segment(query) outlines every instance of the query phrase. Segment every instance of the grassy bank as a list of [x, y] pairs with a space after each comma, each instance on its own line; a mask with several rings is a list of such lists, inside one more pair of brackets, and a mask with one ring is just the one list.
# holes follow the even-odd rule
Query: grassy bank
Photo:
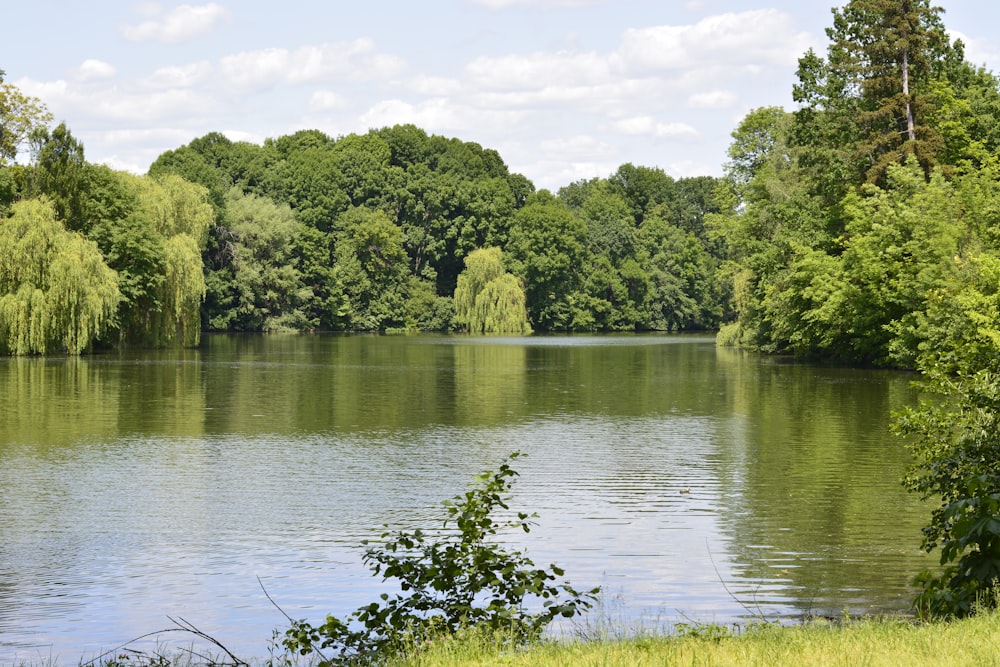
[[446, 667], [498, 665], [531, 667], [593, 665], [625, 667], [663, 665], [678, 666], [737, 665], [741, 666], [808, 665], [892, 666], [905, 665], [963, 666], [1000, 664], [1000, 614], [992, 613], [961, 621], [920, 624], [901, 619], [861, 620], [844, 623], [815, 622], [793, 627], [764, 626], [733, 635], [705, 632], [698, 636], [640, 638], [622, 641], [547, 642], [517, 653], [505, 651], [495, 643], [472, 637], [438, 643], [407, 659], [394, 663], [394, 667]]

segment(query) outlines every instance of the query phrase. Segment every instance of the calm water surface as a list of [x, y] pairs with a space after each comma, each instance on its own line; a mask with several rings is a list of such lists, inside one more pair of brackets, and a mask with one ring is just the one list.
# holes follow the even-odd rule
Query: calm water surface
[[529, 535], [511, 536], [536, 562], [562, 565], [575, 586], [604, 586], [602, 618], [619, 628], [697, 621], [740, 622], [749, 610], [772, 618], [904, 609], [912, 593], [907, 581], [935, 561], [917, 549], [928, 510], [898, 486], [908, 455], [886, 431], [889, 414], [915, 398], [905, 374], [815, 367], [717, 349], [711, 337], [636, 336], [507, 338], [320, 336], [210, 336], [200, 350], [117, 354], [74, 359], [2, 359], [0, 367], [0, 662], [50, 660], [72, 664], [140, 635], [171, 626], [168, 617], [183, 617], [244, 657], [265, 656], [272, 631], [285, 620], [267, 600], [257, 579], [290, 616], [320, 621], [327, 612], [344, 615], [386, 588], [362, 567], [359, 541], [377, 536], [384, 524], [416, 528], [440, 517], [440, 501], [462, 491], [476, 473], [495, 466], [512, 450], [522, 450], [513, 507], [537, 511], [540, 525]]

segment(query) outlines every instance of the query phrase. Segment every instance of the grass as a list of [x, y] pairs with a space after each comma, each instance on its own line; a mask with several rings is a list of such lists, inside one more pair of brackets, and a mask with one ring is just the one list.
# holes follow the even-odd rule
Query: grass
[[[792, 626], [765, 624], [735, 632], [722, 626], [688, 626], [682, 636], [645, 635], [628, 638], [547, 640], [523, 649], [512, 650], [504, 642], [472, 631], [461, 636], [437, 641], [389, 662], [387, 667], [560, 667], [747, 666], [895, 667], [1000, 665], [1000, 610], [957, 621], [921, 623], [905, 618], [853, 619], [840, 622], [814, 621]], [[133, 653], [125, 651], [89, 664], [99, 667], [198, 667], [205, 664], [232, 665], [232, 656], [220, 655], [213, 657], [196, 651]], [[309, 660], [286, 662], [277, 657], [271, 665], [310, 664]], [[19, 662], [18, 667], [42, 664]]]
[[679, 666], [742, 666], [809, 665], [862, 667], [867, 666], [960, 666], [1000, 664], [1000, 613], [994, 612], [959, 621], [920, 624], [902, 618], [851, 620], [841, 623], [821, 621], [788, 627], [765, 625], [734, 633], [712, 626], [685, 636], [581, 641], [549, 641], [518, 651], [505, 650], [501, 644], [475, 635], [438, 642], [404, 659], [391, 663], [393, 667], [456, 667], [489, 666], [527, 667], [600, 666], [604, 667]]

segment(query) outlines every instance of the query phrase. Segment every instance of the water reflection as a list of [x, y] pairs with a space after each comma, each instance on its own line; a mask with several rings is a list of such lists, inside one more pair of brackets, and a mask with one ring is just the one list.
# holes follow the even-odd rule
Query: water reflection
[[165, 625], [166, 615], [182, 615], [245, 655], [263, 655], [272, 630], [283, 622], [257, 586], [256, 576], [295, 618], [347, 613], [381, 589], [362, 568], [357, 544], [389, 524], [415, 526], [439, 516], [440, 500], [461, 491], [473, 475], [518, 448], [526, 453], [514, 503], [538, 511], [540, 526], [528, 536], [514, 536], [538, 562], [558, 562], [578, 585], [604, 584], [624, 623], [654, 623], [684, 616], [725, 622], [746, 613], [725, 586], [745, 603], [777, 616], [900, 608], [908, 601], [907, 579], [929, 562], [917, 550], [924, 513], [898, 484], [907, 455], [885, 432], [887, 415], [913, 398], [905, 375], [789, 364], [717, 349], [709, 337], [580, 337], [518, 338], [288, 336], [208, 336], [201, 350], [101, 356], [66, 360], [16, 359], [0, 360], [0, 384], [6, 396], [0, 415], [0, 661], [55, 655], [68, 662]]

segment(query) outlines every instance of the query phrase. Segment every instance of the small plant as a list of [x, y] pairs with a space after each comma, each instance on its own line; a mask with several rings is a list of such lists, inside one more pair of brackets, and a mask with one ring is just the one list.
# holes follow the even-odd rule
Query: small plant
[[[520, 455], [517, 451], [504, 460], [497, 471], [484, 471], [469, 490], [444, 503], [446, 513], [440, 530], [387, 531], [381, 535], [382, 543], [368, 548], [362, 560], [376, 576], [400, 581], [400, 593], [380, 595], [380, 600], [359, 608], [344, 619], [328, 615], [324, 623], [316, 627], [304, 620], [293, 621], [281, 642], [286, 649], [300, 655], [319, 654], [319, 666], [374, 663], [390, 655], [425, 646], [436, 640], [471, 628], [509, 638], [510, 643], [523, 644], [537, 639], [549, 623], [559, 616], [569, 618], [592, 607], [600, 588], [582, 592], [556, 580], [565, 573], [555, 565], [540, 569], [521, 551], [515, 551], [493, 540], [500, 531], [515, 529], [529, 532], [536, 515], [518, 512], [515, 519], [496, 519], [497, 510], [508, 510], [509, 492], [517, 473], [509, 463]], [[529, 610], [525, 603], [531, 600], [542, 601], [539, 609]]]

